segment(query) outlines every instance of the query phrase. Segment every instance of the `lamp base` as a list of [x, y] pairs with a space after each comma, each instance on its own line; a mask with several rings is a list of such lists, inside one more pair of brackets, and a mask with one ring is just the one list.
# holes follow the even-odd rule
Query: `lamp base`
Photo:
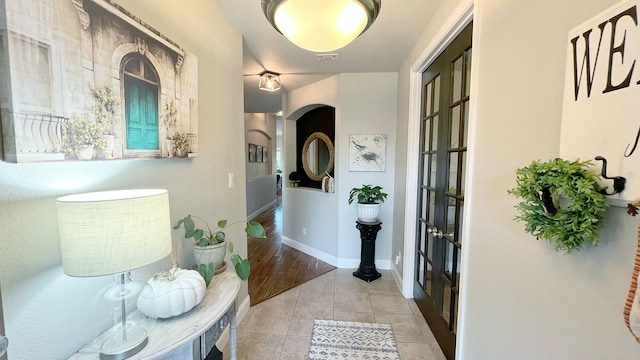
[[118, 331], [110, 338], [103, 343], [101, 347], [100, 356], [100, 360], [122, 360], [132, 356], [139, 352], [147, 345], [148, 339], [146, 331], [141, 328], [130, 328], [126, 330], [126, 339], [123, 339], [123, 335], [122, 331]]

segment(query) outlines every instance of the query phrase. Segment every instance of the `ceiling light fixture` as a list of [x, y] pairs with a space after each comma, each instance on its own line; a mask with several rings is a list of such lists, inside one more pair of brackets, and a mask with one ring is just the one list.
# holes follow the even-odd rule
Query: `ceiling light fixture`
[[271, 92], [277, 91], [281, 89], [280, 78], [278, 73], [268, 71], [264, 71], [260, 74], [259, 89]]
[[273, 27], [296, 45], [307, 50], [317, 52], [327, 52], [336, 50], [347, 45], [371, 26], [380, 12], [381, 0], [262, 0], [262, 8], [266, 17]]

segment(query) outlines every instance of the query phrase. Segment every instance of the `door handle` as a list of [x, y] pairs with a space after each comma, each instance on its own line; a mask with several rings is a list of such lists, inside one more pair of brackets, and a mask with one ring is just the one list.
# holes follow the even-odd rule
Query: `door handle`
[[443, 236], [443, 235], [442, 231], [438, 230], [437, 227], [430, 227], [432, 228], [428, 228], [427, 231], [428, 233], [432, 234], [433, 237], [441, 239]]
[[0, 356], [2, 356], [6, 353], [8, 346], [8, 340], [5, 336], [1, 335], [0, 336]]

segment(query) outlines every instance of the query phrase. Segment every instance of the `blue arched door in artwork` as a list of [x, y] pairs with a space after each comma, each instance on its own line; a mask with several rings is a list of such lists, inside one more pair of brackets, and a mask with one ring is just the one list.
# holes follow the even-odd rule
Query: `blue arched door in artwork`
[[137, 56], [124, 61], [124, 90], [125, 106], [126, 128], [126, 146], [127, 150], [159, 150], [158, 102], [158, 78], [156, 73], [150, 63], [141, 57]]

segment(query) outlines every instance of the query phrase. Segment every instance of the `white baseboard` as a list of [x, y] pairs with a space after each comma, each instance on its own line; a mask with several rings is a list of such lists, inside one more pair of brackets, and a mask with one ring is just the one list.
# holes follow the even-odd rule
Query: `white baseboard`
[[[334, 256], [318, 250], [307, 245], [282, 235], [282, 243], [316, 258], [339, 268], [358, 268], [360, 264], [360, 259], [340, 259]], [[375, 262], [376, 268], [381, 269], [391, 269], [391, 260], [376, 259]]]
[[282, 236], [281, 241], [286, 245], [291, 247], [325, 262], [329, 264], [334, 266], [339, 267], [339, 259], [334, 256], [318, 250], [307, 245], [284, 236]]
[[251, 214], [247, 216], [247, 220], [250, 221], [254, 219], [254, 218], [265, 210], [270, 207], [275, 203], [276, 203], [277, 199], [274, 199], [274, 200], [265, 205]]
[[[392, 274], [397, 286], [402, 292], [403, 286], [403, 281], [402, 276], [398, 271], [397, 267], [395, 266], [393, 266], [391, 270]], [[404, 298], [414, 298], [412, 297], [407, 297], [407, 295], [406, 294], [402, 294], [406, 297]]]
[[[244, 317], [248, 312], [250, 305], [250, 297], [251, 296], [247, 295], [237, 308], [236, 315], [236, 323], [238, 326]], [[229, 341], [229, 327], [228, 325], [218, 339], [216, 343], [217, 348], [221, 351], [226, 347]]]

